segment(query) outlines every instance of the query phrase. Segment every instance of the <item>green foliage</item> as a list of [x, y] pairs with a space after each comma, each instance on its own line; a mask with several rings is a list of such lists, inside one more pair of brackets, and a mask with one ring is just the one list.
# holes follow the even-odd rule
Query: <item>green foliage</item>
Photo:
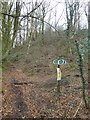
[[11, 61], [7, 59], [3, 59], [2, 62], [2, 67], [1, 65], [2, 69], [2, 72], [4, 72], [8, 70], [10, 66], [11, 62]]
[[19, 53], [15, 54], [12, 56], [11, 57], [12, 61], [14, 62], [19, 60], [19, 54], [17, 54]]
[[19, 53], [15, 53], [13, 54], [9, 53], [9, 55], [5, 58], [2, 59], [2, 67], [1, 65], [2, 69], [3, 72], [8, 70], [11, 64], [12, 64], [19, 60], [20, 56]]
[[79, 44], [80, 52], [84, 60], [88, 58], [88, 38], [87, 37], [83, 39], [80, 39]]
[[74, 63], [71, 63], [67, 65], [67, 70], [73, 70], [78, 69], [78, 65]]

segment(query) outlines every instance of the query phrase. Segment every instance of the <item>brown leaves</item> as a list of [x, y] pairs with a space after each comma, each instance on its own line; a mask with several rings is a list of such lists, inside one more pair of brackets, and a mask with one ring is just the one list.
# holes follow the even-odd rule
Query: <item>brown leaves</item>
[[[42, 77], [39, 75], [27, 77], [21, 70], [14, 70], [14, 74], [12, 69], [12, 72], [8, 74], [8, 73], [5, 74], [3, 84], [4, 93], [3, 96], [3, 117], [10, 116], [15, 117], [15, 115], [18, 117], [26, 118], [27, 117], [34, 117], [32, 118], [41, 117], [53, 117], [57, 118], [64, 117], [64, 118], [69, 117], [73, 117], [82, 97], [81, 93], [81, 89], [77, 89], [81, 87], [80, 79], [75, 77], [76, 78], [72, 77], [71, 79], [66, 78], [63, 78], [62, 82], [60, 89], [61, 89], [61, 96], [57, 96], [56, 93], [56, 79], [54, 75], [50, 74]], [[11, 82], [13, 78], [17, 80], [18, 83], [23, 83], [26, 81], [30, 82], [31, 83], [27, 84], [16, 85]], [[69, 81], [68, 83], [69, 84], [62, 84], [66, 81], [66, 82]], [[83, 112], [84, 115], [84, 111], [80, 111]], [[70, 80], [72, 81], [71, 83]], [[79, 110], [79, 112], [78, 115], [80, 112]]]

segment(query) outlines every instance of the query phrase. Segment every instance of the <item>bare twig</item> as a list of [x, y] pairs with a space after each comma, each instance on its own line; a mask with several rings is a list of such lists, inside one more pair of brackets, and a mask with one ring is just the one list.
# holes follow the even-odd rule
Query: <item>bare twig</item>
[[1, 12], [1, 14], [11, 16], [9, 17], [17, 18], [22, 17], [23, 20], [24, 18], [30, 16], [32, 12], [33, 12], [42, 5], [42, 1], [40, 4], [33, 9], [28, 13], [26, 14], [28, 15], [20, 15], [22, 16], [18, 15], [14, 15], [6, 13]]

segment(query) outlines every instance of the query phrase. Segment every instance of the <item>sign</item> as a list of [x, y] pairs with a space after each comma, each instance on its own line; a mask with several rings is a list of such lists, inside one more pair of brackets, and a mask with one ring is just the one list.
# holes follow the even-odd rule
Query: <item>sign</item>
[[53, 64], [58, 64], [58, 60], [53, 60]]
[[57, 68], [57, 80], [61, 80], [61, 69], [59, 68]]
[[66, 60], [62, 59], [60, 60], [53, 60], [53, 64], [59, 64], [57, 65], [62, 64], [67, 64]]

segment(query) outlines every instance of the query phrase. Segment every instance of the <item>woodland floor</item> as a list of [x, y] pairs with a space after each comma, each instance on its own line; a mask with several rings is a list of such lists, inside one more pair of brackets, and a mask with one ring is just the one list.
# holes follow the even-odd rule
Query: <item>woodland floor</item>
[[[75, 65], [74, 67], [74, 63], [70, 63], [66, 65], [62, 65], [61, 67], [62, 71], [61, 89], [61, 94], [59, 97], [56, 91], [56, 82], [57, 84], [56, 75], [56, 65], [52, 65], [52, 60], [55, 59], [55, 56], [57, 52], [55, 47], [54, 47], [50, 43], [50, 46], [46, 45], [40, 47], [37, 43], [37, 47], [36, 45], [32, 45], [29, 51], [29, 55], [27, 57], [26, 52], [27, 48], [19, 47], [13, 50], [11, 54], [10, 54], [9, 60], [13, 60], [10, 57], [14, 58], [12, 64], [5, 63], [7, 64], [9, 69], [3, 72], [2, 77], [3, 75], [2, 84], [2, 117], [5, 118], [85, 118], [90, 118], [89, 111], [85, 109], [84, 103], [82, 97], [82, 84], [78, 68], [77, 70]], [[84, 74], [85, 79], [87, 80], [88, 73], [87, 68], [88, 67], [85, 67]], [[72, 59], [76, 62], [77, 58], [74, 55]], [[61, 53], [61, 51], [63, 56], [63, 49], [58, 52]], [[76, 112], [78, 108], [79, 106], [79, 108], [78, 112]]]
[[[51, 72], [45, 75], [44, 73], [30, 76], [26, 75], [22, 70], [17, 68], [15, 65], [11, 65], [9, 71], [4, 73], [3, 74], [3, 85], [2, 104], [2, 117], [5, 118], [49, 118], [85, 118], [90, 118], [89, 111], [85, 109], [85, 107], [82, 98], [82, 92], [81, 81], [78, 71], [69, 71], [64, 68], [65, 67], [61, 68], [64, 70], [62, 72], [63, 76], [61, 82], [61, 96], [58, 96], [56, 93], [56, 80], [55, 73], [53, 72]], [[80, 105], [80, 107], [76, 115], [75, 114], [77, 110], [79, 105]], [[81, 106], [80, 104], [81, 102]]]

